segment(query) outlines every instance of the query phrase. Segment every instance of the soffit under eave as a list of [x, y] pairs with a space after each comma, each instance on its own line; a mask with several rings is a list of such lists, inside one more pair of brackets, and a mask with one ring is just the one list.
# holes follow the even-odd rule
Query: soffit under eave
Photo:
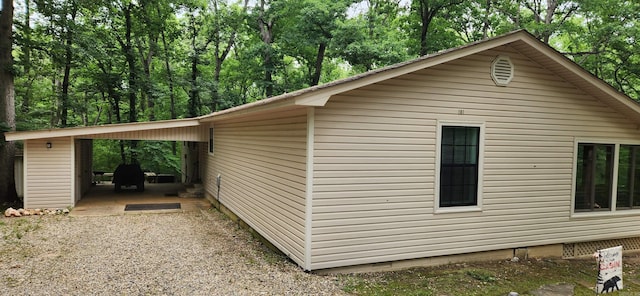
[[174, 128], [150, 130], [123, 132], [96, 134], [90, 134], [74, 137], [77, 139], [96, 139], [119, 140], [132, 140], [155, 141], [169, 141], [192, 142], [208, 142], [208, 134], [206, 128], [203, 126], [197, 126], [195, 127], [190, 127]]
[[[640, 123], [640, 105], [634, 100], [612, 88], [608, 89], [603, 89], [595, 85], [577, 77], [569, 74], [557, 74], [570, 83], [574, 85], [581, 91], [590, 96], [594, 97], [617, 111], [625, 115], [635, 122]], [[608, 84], [606, 87], [609, 88]]]
[[[250, 106], [246, 108], [240, 108], [236, 110], [231, 110], [229, 109], [217, 112], [200, 118], [200, 123], [205, 124], [226, 121], [224, 122], [233, 121], [241, 121], [248, 118], [252, 118], [262, 116], [273, 113], [288, 112], [293, 110], [309, 108], [306, 106], [294, 105], [294, 96], [289, 98], [256, 106]], [[243, 105], [237, 107], [243, 107]]]
[[535, 46], [522, 41], [512, 43], [512, 47], [553, 73], [575, 86], [579, 90], [590, 96], [594, 97], [625, 116], [636, 124], [640, 124], [640, 104], [624, 94], [618, 91], [608, 84], [553, 49], [541, 43]]
[[[630, 120], [637, 124], [640, 124], [640, 105], [627, 96], [612, 89], [608, 92], [599, 87], [598, 87], [593, 84], [569, 74], [563, 73], [561, 74], [557, 74], [570, 83], [574, 85], [581, 91], [590, 96], [594, 97], [618, 112], [626, 116]], [[613, 92], [613, 95], [610, 93]]]

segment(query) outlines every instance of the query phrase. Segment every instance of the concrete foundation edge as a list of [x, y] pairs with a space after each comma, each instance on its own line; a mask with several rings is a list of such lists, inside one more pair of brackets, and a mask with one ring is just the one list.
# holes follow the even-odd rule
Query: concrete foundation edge
[[[563, 244], [550, 244], [552, 245], [530, 246], [519, 248], [510, 248], [498, 250], [461, 254], [432, 257], [377, 263], [313, 270], [312, 272], [318, 274], [362, 273], [367, 272], [376, 272], [400, 270], [409, 268], [435, 266], [459, 263], [508, 260], [517, 257], [522, 260], [530, 259], [551, 258], [563, 258]], [[211, 202], [212, 206], [235, 222], [240, 226], [250, 232], [253, 236], [270, 249], [279, 254], [284, 255], [281, 251], [267, 240], [229, 209], [209, 194], [205, 197]]]
[[217, 200], [213, 198], [210, 194], [206, 194], [206, 198], [211, 203], [213, 207], [226, 216], [231, 220], [235, 222], [242, 228], [246, 230], [256, 239], [269, 249], [281, 256], [286, 256], [283, 252], [261, 235], [254, 229], [229, 209]]

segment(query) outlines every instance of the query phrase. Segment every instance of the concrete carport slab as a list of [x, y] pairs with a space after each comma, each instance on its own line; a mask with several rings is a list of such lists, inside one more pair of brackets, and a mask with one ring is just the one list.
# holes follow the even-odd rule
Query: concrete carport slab
[[[146, 183], [144, 192], [137, 192], [134, 187], [126, 187], [120, 192], [114, 192], [114, 185], [110, 183], [98, 183], [89, 190], [88, 194], [83, 197], [70, 212], [70, 216], [105, 216], [130, 214], [153, 213], [190, 212], [211, 208], [210, 202], [204, 198], [183, 197], [179, 197], [177, 193], [185, 191], [185, 185], [178, 183]], [[157, 204], [160, 203], [181, 203], [181, 209], [159, 210], [125, 211], [126, 204]]]

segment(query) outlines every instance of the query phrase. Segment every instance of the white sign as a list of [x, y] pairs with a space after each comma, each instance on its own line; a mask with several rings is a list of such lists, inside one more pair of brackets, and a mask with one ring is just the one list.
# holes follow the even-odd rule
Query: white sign
[[598, 262], [598, 269], [599, 269], [596, 287], [596, 293], [598, 294], [611, 292], [623, 289], [622, 272], [622, 246], [599, 250], [593, 255], [597, 256]]

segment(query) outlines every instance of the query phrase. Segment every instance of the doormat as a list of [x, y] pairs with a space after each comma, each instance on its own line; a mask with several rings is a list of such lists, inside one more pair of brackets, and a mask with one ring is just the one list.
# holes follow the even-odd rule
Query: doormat
[[181, 204], [179, 203], [157, 203], [153, 204], [127, 204], [125, 207], [125, 211], [133, 211], [154, 210], [177, 209], [181, 209]]

